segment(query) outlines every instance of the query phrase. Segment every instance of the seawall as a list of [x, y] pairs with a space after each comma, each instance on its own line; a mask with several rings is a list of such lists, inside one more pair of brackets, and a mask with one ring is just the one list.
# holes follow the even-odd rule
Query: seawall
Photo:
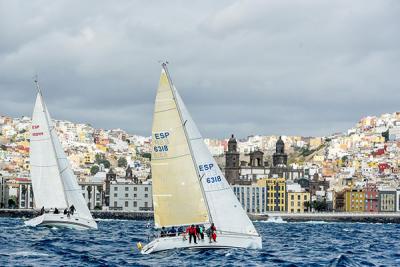
[[[112, 211], [99, 211], [95, 210], [91, 212], [95, 219], [116, 219], [137, 220], [153, 220], [153, 212], [134, 212]], [[0, 209], [0, 217], [5, 217], [28, 218], [32, 218], [38, 215], [38, 211], [30, 209]]]
[[[288, 222], [301, 222], [314, 221], [337, 222], [353, 222], [376, 223], [400, 223], [400, 212], [394, 213], [337, 213], [333, 212], [331, 213], [277, 213], [255, 214], [249, 214], [250, 219], [257, 221], [266, 221], [270, 219], [279, 217]], [[114, 219], [137, 220], [153, 220], [153, 212], [135, 212], [113, 211], [99, 211], [95, 210], [91, 213], [95, 219]], [[29, 218], [35, 217], [38, 213], [37, 211], [30, 209], [0, 209], [0, 217], [6, 217]]]
[[400, 213], [389, 212], [387, 213], [348, 213], [342, 212], [340, 213], [333, 212], [329, 213], [277, 213], [255, 214], [251, 214], [249, 215], [252, 220], [267, 220], [279, 217], [283, 220], [289, 222], [301, 222], [314, 221], [337, 222], [352, 222], [375, 223], [400, 223]]

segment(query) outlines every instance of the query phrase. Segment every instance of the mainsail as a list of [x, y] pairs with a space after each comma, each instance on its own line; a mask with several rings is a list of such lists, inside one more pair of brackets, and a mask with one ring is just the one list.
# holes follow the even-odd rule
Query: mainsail
[[[157, 189], [158, 195], [162, 187], [162, 192], [155, 202], [155, 213], [156, 225], [160, 226], [158, 217], [166, 210], [156, 210], [171, 197], [166, 197], [171, 192], [171, 188], [162, 186], [160, 180], [169, 185], [174, 185], [172, 189], [183, 198], [182, 202], [175, 203], [179, 209], [172, 215], [169, 210], [164, 216], [178, 216], [188, 224], [197, 223], [193, 216], [206, 213], [208, 222], [213, 222], [221, 231], [252, 235], [258, 235], [252, 223], [245, 212], [205, 144], [202, 137], [171, 80], [166, 69], [166, 65], [164, 63], [156, 100], [156, 112], [163, 111], [164, 117], [157, 117], [157, 112], [154, 116], [153, 129], [153, 150], [161, 150], [161, 152], [153, 152], [152, 156], [153, 184], [153, 190]], [[178, 162], [173, 166], [162, 161], [163, 157], [170, 157], [172, 135], [173, 143], [185, 148], [185, 162]], [[189, 174], [182, 171], [190, 168], [195, 168], [194, 170], [190, 169], [190, 179], [194, 180], [189, 189], [184, 183], [179, 187], [174, 186], [184, 177], [188, 180]], [[185, 209], [193, 203], [202, 204], [201, 214], [192, 208], [189, 214], [180, 213], [180, 209]], [[176, 133], [172, 134], [172, 129], [180, 129], [180, 136]], [[165, 167], [162, 171], [160, 166]], [[197, 201], [200, 196], [201, 202]]]
[[200, 187], [198, 175], [194, 164], [184, 127], [185, 122], [181, 118], [177, 103], [165, 70], [163, 68], [161, 75], [155, 103], [152, 132], [152, 140], [153, 146], [151, 163], [152, 167], [154, 215], [156, 227], [185, 225], [210, 222], [205, 201]]
[[63, 209], [74, 205], [80, 217], [91, 219], [92, 217], [83, 197], [81, 188], [79, 186], [60, 143], [49, 113], [43, 99], [41, 91], [39, 90], [37, 96], [32, 119], [30, 147], [31, 176], [36, 208], [46, 207], [46, 209], [55, 208]]

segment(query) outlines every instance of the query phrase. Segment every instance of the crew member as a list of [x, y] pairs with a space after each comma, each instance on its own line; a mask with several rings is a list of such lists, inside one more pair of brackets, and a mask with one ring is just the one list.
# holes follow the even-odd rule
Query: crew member
[[189, 227], [188, 227], [187, 231], [189, 235], [189, 243], [191, 243], [191, 241], [192, 237], [193, 237], [195, 245], [196, 243], [197, 245], [196, 234], [196, 228], [193, 224]]

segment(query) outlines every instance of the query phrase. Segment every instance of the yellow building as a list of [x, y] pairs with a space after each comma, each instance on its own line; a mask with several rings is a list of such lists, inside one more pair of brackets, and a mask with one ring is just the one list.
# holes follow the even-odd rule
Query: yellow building
[[365, 192], [361, 189], [351, 188], [345, 191], [345, 211], [348, 212], [364, 212], [365, 210]]
[[308, 192], [293, 192], [289, 191], [288, 193], [287, 191], [287, 212], [292, 213], [303, 213], [307, 211], [307, 207], [305, 204], [306, 202], [310, 203], [310, 193]]
[[258, 179], [257, 184], [262, 187], [266, 187], [267, 191], [267, 210], [270, 211], [282, 211], [280, 212], [286, 211], [286, 182], [285, 178], [263, 178], [259, 180]]

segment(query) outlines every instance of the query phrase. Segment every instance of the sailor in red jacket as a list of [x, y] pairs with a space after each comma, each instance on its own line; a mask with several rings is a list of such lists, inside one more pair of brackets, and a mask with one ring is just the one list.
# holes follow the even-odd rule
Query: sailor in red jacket
[[196, 232], [196, 227], [194, 225], [190, 225], [192, 226], [188, 227], [186, 232], [189, 234], [189, 243], [191, 243], [191, 241], [192, 237], [193, 237], [195, 245], [196, 244], [197, 244], [196, 238], [197, 230]]
[[207, 232], [209, 236], [210, 244], [212, 241], [212, 239], [215, 243], [216, 241], [216, 236], [217, 238], [216, 232], [216, 228], [213, 222], [210, 227], [207, 231]]

